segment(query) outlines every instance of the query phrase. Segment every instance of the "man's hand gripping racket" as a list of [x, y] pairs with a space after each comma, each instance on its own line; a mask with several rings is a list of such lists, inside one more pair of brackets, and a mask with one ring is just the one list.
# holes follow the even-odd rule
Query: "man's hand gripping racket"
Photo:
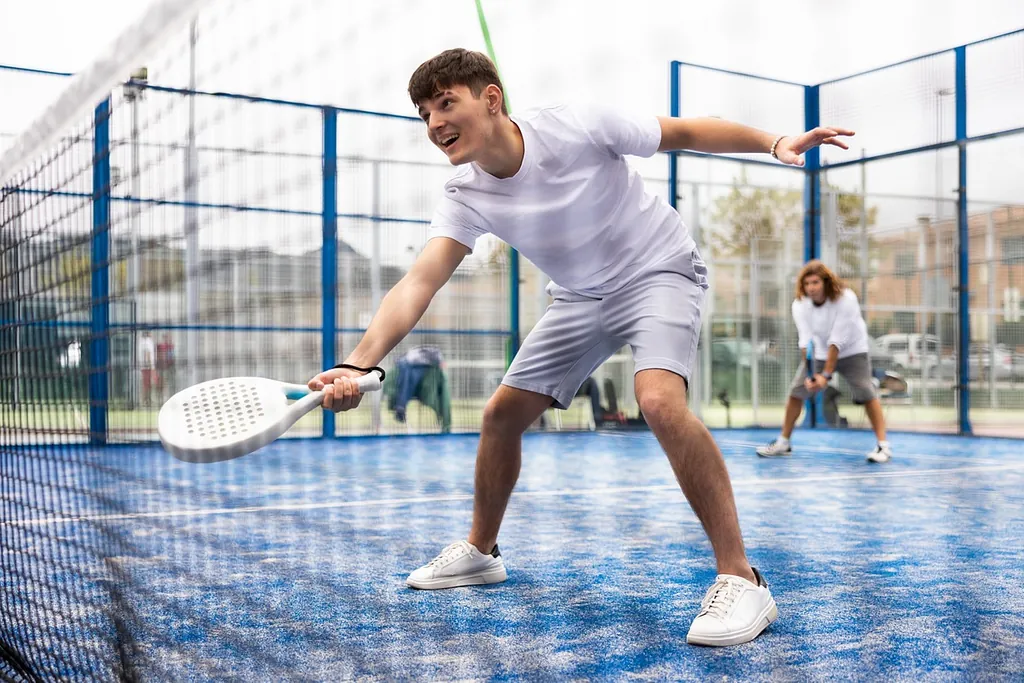
[[178, 392], [163, 405], [158, 416], [158, 432], [165, 449], [180, 460], [195, 463], [220, 462], [252, 453], [280, 437], [303, 416], [319, 406], [338, 412], [356, 408], [363, 393], [379, 390], [386, 375], [380, 367], [366, 369], [343, 365], [315, 376], [306, 386], [257, 377], [234, 377], [207, 381]]

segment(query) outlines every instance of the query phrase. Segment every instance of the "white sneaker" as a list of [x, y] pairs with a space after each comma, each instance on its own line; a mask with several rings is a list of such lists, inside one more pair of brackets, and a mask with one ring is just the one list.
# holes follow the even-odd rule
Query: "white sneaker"
[[778, 615], [776, 604], [761, 574], [755, 569], [758, 585], [735, 575], [719, 575], [702, 600], [700, 612], [694, 620], [687, 635], [687, 643], [714, 646], [727, 646], [749, 642], [759, 635]]
[[787, 456], [792, 454], [792, 449], [789, 440], [784, 440], [780, 437], [766, 445], [758, 447], [756, 450], [757, 454], [762, 457], [770, 457]]
[[498, 583], [506, 580], [507, 576], [505, 567], [497, 546], [488, 554], [481, 553], [478, 549], [467, 541], [463, 540], [448, 546], [436, 557], [426, 565], [412, 572], [406, 582], [408, 586], [419, 589], [442, 589], [463, 586]]
[[892, 457], [892, 452], [891, 447], [888, 442], [882, 442], [876, 445], [875, 449], [867, 454], [867, 460], [871, 462], [880, 463], [888, 462]]

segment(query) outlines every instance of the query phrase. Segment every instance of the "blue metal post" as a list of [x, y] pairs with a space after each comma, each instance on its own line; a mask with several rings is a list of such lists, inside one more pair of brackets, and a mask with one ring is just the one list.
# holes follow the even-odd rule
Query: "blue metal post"
[[[820, 257], [821, 212], [820, 151], [817, 147], [805, 152], [804, 228], [804, 262]], [[805, 86], [804, 94], [805, 129], [810, 130], [820, 125], [819, 102], [819, 86]], [[805, 424], [810, 427], [816, 427], [819, 412], [823, 412], [822, 397], [820, 393], [814, 398], [807, 401]]]
[[[337, 286], [337, 135], [338, 110], [332, 107], [324, 107], [323, 111], [322, 228], [321, 268], [322, 278], [322, 366], [326, 370], [336, 364], [335, 342], [337, 326], [336, 314]], [[323, 410], [323, 438], [335, 439], [335, 413]]]
[[966, 46], [955, 48], [956, 110], [956, 135], [958, 148], [959, 179], [958, 184], [958, 289], [959, 338], [958, 351], [958, 430], [960, 434], [971, 434], [973, 430], [970, 419], [970, 383], [969, 360], [970, 336], [970, 284], [967, 173], [967, 103]]
[[[821, 197], [820, 174], [820, 148], [814, 148], [805, 153], [805, 168], [806, 174], [804, 200], [804, 251], [805, 261], [820, 257], [821, 215], [820, 211]], [[805, 129], [810, 130], [820, 125], [819, 104], [819, 86], [806, 86], [804, 95]]]
[[[670, 75], [670, 117], [680, 117], [680, 74], [681, 62], [672, 60]], [[678, 210], [678, 154], [674, 151], [669, 151], [669, 202], [673, 209]]]
[[109, 352], [108, 340], [109, 326], [109, 244], [110, 166], [109, 123], [111, 106], [108, 98], [95, 109], [94, 125], [93, 194], [93, 229], [91, 241], [91, 313], [89, 355], [89, 379], [88, 386], [90, 426], [90, 444], [105, 445], [107, 441], [107, 431]]
[[518, 352], [520, 344], [520, 265], [518, 251], [510, 247], [510, 331], [509, 346], [506, 361], [506, 369], [510, 366], [513, 359]]

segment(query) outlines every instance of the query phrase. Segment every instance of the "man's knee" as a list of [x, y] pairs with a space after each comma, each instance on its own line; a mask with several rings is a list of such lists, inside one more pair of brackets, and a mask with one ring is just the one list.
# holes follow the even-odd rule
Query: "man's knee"
[[[641, 412], [648, 423], [657, 424], [677, 418], [682, 410], [683, 414], [688, 410], [686, 384], [685, 380], [680, 376], [667, 371], [649, 371], [652, 373], [636, 383], [636, 398]], [[638, 379], [644, 374], [640, 372]]]
[[488, 401], [483, 412], [483, 428], [489, 430], [496, 430], [506, 432], [523, 432], [550, 406], [552, 399], [543, 395], [513, 388], [502, 385]]

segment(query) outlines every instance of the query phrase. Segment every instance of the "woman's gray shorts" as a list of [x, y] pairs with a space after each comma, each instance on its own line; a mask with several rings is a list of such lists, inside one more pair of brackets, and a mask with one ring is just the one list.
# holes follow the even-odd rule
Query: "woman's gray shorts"
[[[878, 396], [872, 379], [873, 375], [870, 358], [867, 353], [861, 353], [838, 359], [835, 370], [837, 374], [841, 375], [849, 385], [852, 393], [852, 401], [857, 404], [864, 404]], [[806, 401], [810, 396], [804, 384], [807, 377], [805, 364], [801, 364], [794, 378], [789, 395]], [[822, 360], [814, 360], [815, 373], [821, 374], [826, 362]]]

